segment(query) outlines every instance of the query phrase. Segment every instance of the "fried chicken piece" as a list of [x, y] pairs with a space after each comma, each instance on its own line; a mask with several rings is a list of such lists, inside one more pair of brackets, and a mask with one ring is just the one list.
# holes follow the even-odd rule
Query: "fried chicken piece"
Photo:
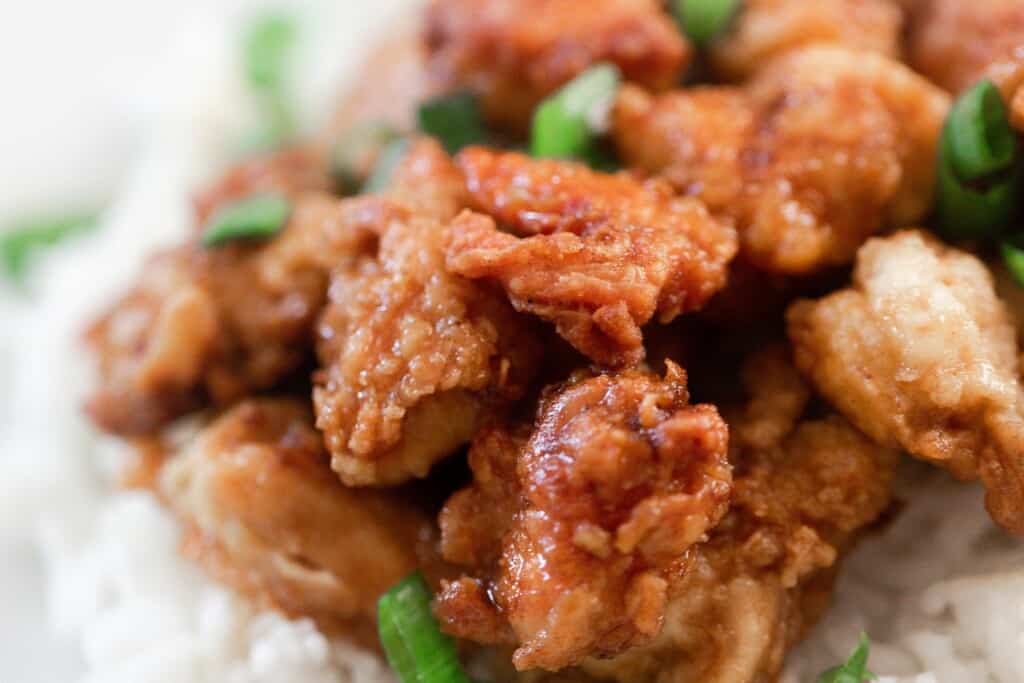
[[536, 104], [594, 63], [606, 61], [616, 64], [627, 79], [656, 90], [667, 89], [679, 81], [693, 51], [657, 0], [593, 0], [583, 10], [574, 0], [434, 0], [427, 9], [425, 36], [429, 54], [429, 67], [440, 88], [447, 90], [467, 89], [480, 94], [486, 115], [494, 124], [519, 132], [526, 130]]
[[254, 194], [269, 193], [281, 194], [293, 200], [306, 193], [327, 193], [332, 187], [327, 164], [318, 151], [311, 148], [286, 148], [271, 155], [258, 157], [238, 164], [232, 168], [209, 188], [197, 196], [193, 202], [197, 226], [203, 227], [219, 207]]
[[613, 135], [626, 164], [665, 176], [679, 192], [703, 198], [713, 213], [735, 219], [740, 237], [742, 257], [759, 268], [776, 273], [806, 274], [849, 262], [864, 239], [887, 225], [901, 225], [919, 219], [931, 205], [936, 144], [949, 104], [947, 96], [902, 65], [879, 55], [851, 51], [842, 47], [818, 46], [795, 51], [763, 69], [744, 90], [725, 88], [679, 91], [655, 97], [628, 86], [621, 94], [614, 110]]
[[460, 174], [435, 141], [421, 141], [410, 154], [389, 191], [392, 215], [380, 224], [377, 254], [333, 273], [329, 303], [320, 321], [318, 351], [324, 369], [317, 374], [314, 395], [318, 427], [323, 431], [335, 471], [350, 485], [391, 484], [426, 475], [432, 465], [469, 441], [487, 416], [522, 396], [542, 354], [528, 319], [516, 313], [497, 289], [447, 272], [444, 263], [448, 232], [446, 223], [463, 203], [464, 185]]
[[189, 529], [183, 550], [216, 577], [260, 602], [294, 616], [310, 616], [328, 631], [345, 631], [372, 643], [377, 597], [418, 566], [417, 549], [429, 543], [434, 534], [429, 516], [404, 501], [399, 493], [346, 489], [330, 470], [319, 434], [314, 430], [307, 405], [287, 399], [246, 400], [212, 422], [166, 464], [160, 476], [160, 493]]
[[634, 683], [670, 681], [677, 683], [744, 683], [775, 680], [788, 650], [803, 637], [827, 606], [839, 559], [848, 551], [862, 529], [877, 519], [889, 504], [896, 453], [878, 447], [837, 416], [811, 421], [801, 420], [810, 392], [790, 364], [787, 348], [772, 347], [746, 362], [742, 375], [751, 399], [745, 405], [733, 406], [726, 413], [730, 431], [730, 460], [735, 465], [733, 498], [728, 514], [709, 534], [709, 540], [692, 548], [692, 566], [672, 590], [663, 628], [656, 639], [609, 660], [587, 659], [581, 667], [595, 678]]
[[1008, 310], [995, 294], [991, 275], [979, 260], [964, 252], [945, 247], [920, 232], [910, 231], [869, 241], [859, 253], [851, 287], [817, 301], [800, 301], [788, 311], [789, 334], [795, 346], [797, 366], [812, 379], [817, 389], [846, 416], [881, 445], [903, 448], [916, 457], [940, 464], [962, 479], [980, 478], [987, 488], [987, 508], [994, 519], [1013, 533], [1024, 533], [1024, 392], [1019, 379], [1016, 330]]
[[[734, 230], [712, 219], [700, 202], [674, 198], [668, 186], [655, 182], [642, 184], [626, 174], [608, 175], [592, 171], [581, 164], [549, 160], [532, 160], [523, 155], [474, 148], [461, 153], [457, 160], [466, 177], [473, 207], [488, 215], [465, 212], [452, 223], [453, 238], [446, 263], [451, 271], [470, 278], [491, 278], [501, 283], [516, 308], [552, 321], [563, 338], [596, 362], [610, 366], [628, 366], [643, 359], [641, 326], [656, 316], [663, 324], [686, 312], [697, 310], [725, 284], [727, 265], [737, 251]], [[518, 234], [499, 231], [499, 224]]]
[[1024, 5], [1018, 0], [978, 0], [970, 3], [959, 0], [922, 0], [921, 6], [916, 12], [910, 25], [909, 52], [910, 63], [932, 81], [956, 94], [986, 75], [995, 64], [1024, 59]]
[[240, 241], [209, 249], [194, 242], [155, 257], [144, 270], [138, 285], [89, 328], [85, 338], [98, 360], [100, 382], [86, 408], [102, 428], [121, 434], [140, 434], [154, 431], [174, 418], [210, 402], [223, 406], [250, 392], [269, 389], [300, 366], [312, 354], [313, 324], [326, 298], [328, 269], [367, 249], [371, 236], [363, 224], [384, 210], [371, 199], [339, 201], [325, 195], [305, 195], [295, 201], [293, 214], [282, 233], [263, 242]]
[[739, 12], [733, 27], [710, 48], [710, 61], [716, 73], [729, 80], [743, 80], [751, 76], [772, 59], [792, 50], [815, 44], [838, 44], [858, 51], [873, 52], [897, 59], [900, 52], [900, 35], [903, 17], [900, 8], [887, 0], [747, 0]]
[[689, 406], [685, 372], [670, 362], [665, 380], [638, 369], [610, 375], [578, 376], [566, 385], [549, 390], [542, 401], [532, 433], [523, 428], [484, 430], [469, 454], [475, 482], [451, 498], [440, 515], [444, 559], [467, 567], [469, 575], [445, 584], [434, 605], [444, 628], [456, 635], [483, 643], [512, 642], [518, 645], [512, 660], [518, 670], [537, 668], [558, 670], [590, 656], [609, 656], [650, 640], [661, 628], [667, 599], [689, 565], [690, 550], [726, 511], [732, 476], [726, 458], [727, 428], [712, 405]]

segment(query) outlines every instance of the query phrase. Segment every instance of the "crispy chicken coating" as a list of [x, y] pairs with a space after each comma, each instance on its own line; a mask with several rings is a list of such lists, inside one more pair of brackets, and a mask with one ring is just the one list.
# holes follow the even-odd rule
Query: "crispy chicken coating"
[[932, 81], [952, 92], [957, 93], [973, 84], [996, 64], [1024, 58], [1024, 5], [1018, 0], [978, 0], [970, 2], [959, 0], [922, 0], [910, 25], [909, 46], [910, 63]]
[[293, 615], [314, 617], [322, 628], [372, 638], [377, 597], [418, 566], [417, 548], [428, 544], [434, 533], [429, 516], [403, 501], [400, 493], [347, 490], [330, 470], [319, 434], [314, 430], [307, 405], [293, 400], [260, 399], [244, 401], [208, 425], [165, 466], [160, 476], [160, 493], [189, 529], [184, 550], [214, 576], [259, 601]]
[[579, 376], [566, 385], [548, 391], [539, 409], [534, 429], [484, 430], [469, 454], [475, 482], [451, 498], [440, 516], [444, 559], [465, 566], [470, 575], [444, 584], [434, 608], [447, 631], [481, 643], [513, 641], [518, 646], [512, 659], [516, 668], [558, 670], [590, 656], [609, 656], [651, 639], [661, 630], [667, 600], [688, 566], [691, 549], [726, 511], [732, 473], [726, 460], [727, 430], [716, 410], [710, 405], [689, 406], [685, 372], [670, 362], [665, 380], [637, 369], [609, 375]]
[[663, 176], [680, 192], [702, 198], [713, 212], [736, 220], [743, 258], [759, 268], [777, 273], [802, 274], [849, 262], [864, 239], [887, 225], [901, 225], [919, 219], [931, 205], [936, 144], [949, 104], [947, 96], [902, 65], [884, 57], [838, 47], [818, 46], [795, 51], [766, 67], [742, 90], [725, 88], [678, 91], [654, 98], [635, 88], [625, 88], [614, 109], [614, 138], [626, 163]]
[[709, 58], [716, 73], [729, 80], [743, 80], [754, 74], [770, 60], [792, 50], [814, 44], [839, 44], [859, 51], [874, 52], [894, 58], [899, 57], [902, 11], [889, 0], [749, 0], [744, 3], [730, 31], [712, 45]]
[[726, 414], [730, 430], [730, 460], [735, 466], [733, 499], [727, 515], [692, 552], [692, 565], [672, 591], [662, 630], [654, 640], [609, 660], [587, 659], [581, 667], [594, 677], [632, 683], [671, 681], [675, 683], [744, 683], [775, 680], [787, 652], [817, 620], [827, 605], [838, 559], [848, 550], [861, 529], [875, 520], [889, 506], [896, 453], [878, 447], [837, 416], [811, 421], [801, 420], [810, 393], [789, 362], [788, 350], [777, 346], [755, 355], [744, 367], [743, 378], [751, 399], [744, 405], [730, 407]]
[[431, 71], [441, 88], [448, 90], [468, 89], [481, 95], [486, 115], [494, 124], [518, 131], [525, 131], [536, 104], [591, 65], [604, 61], [615, 63], [628, 79], [651, 89], [666, 89], [678, 82], [693, 52], [658, 0], [592, 0], [583, 12], [574, 0], [434, 0], [427, 9], [425, 34]]
[[[733, 229], [714, 220], [698, 201], [674, 198], [668, 187], [656, 182], [642, 184], [626, 174], [608, 175], [592, 171], [580, 164], [549, 160], [532, 160], [523, 155], [473, 148], [459, 155], [458, 162], [466, 176], [473, 207], [484, 214], [465, 212], [452, 223], [453, 238], [446, 263], [451, 271], [470, 278], [489, 278], [501, 283], [516, 308], [552, 321], [561, 336], [594, 361], [609, 366], [626, 366], [643, 359], [641, 326], [656, 316], [662, 324], [700, 307], [725, 284], [727, 266], [737, 249]], [[499, 231], [498, 224], [516, 234]]]
[[484, 419], [493, 411], [522, 396], [541, 356], [528, 319], [516, 313], [497, 289], [445, 271], [446, 223], [462, 205], [463, 181], [455, 166], [434, 141], [421, 141], [410, 154], [389, 192], [390, 215], [378, 224], [377, 254], [333, 273], [329, 302], [319, 323], [318, 352], [324, 369], [317, 373], [314, 394], [318, 428], [322, 429], [335, 469], [349, 485], [391, 484], [426, 475], [432, 465], [470, 440]]
[[980, 477], [987, 488], [987, 506], [993, 518], [1010, 531], [1024, 534], [1024, 393], [1019, 378], [1016, 331], [1006, 307], [996, 296], [991, 275], [979, 260], [964, 252], [944, 247], [920, 232], [910, 231], [870, 241], [859, 252], [852, 286], [818, 301], [797, 302], [788, 312], [789, 334], [795, 346], [797, 366], [812, 379], [817, 389], [863, 431], [884, 446], [901, 447], [916, 457], [942, 465], [959, 477], [969, 479]]
[[86, 406], [96, 423], [110, 431], [126, 434], [150, 433], [177, 416], [211, 402], [223, 406], [250, 392], [268, 389], [299, 367], [312, 353], [313, 323], [326, 298], [328, 269], [366, 249], [370, 234], [362, 225], [382, 210], [371, 200], [338, 201], [325, 195], [310, 194], [297, 199], [289, 223], [278, 236], [262, 242], [236, 242], [208, 249], [195, 242], [155, 257], [145, 269], [137, 286], [90, 327], [85, 337], [98, 360], [100, 384]]

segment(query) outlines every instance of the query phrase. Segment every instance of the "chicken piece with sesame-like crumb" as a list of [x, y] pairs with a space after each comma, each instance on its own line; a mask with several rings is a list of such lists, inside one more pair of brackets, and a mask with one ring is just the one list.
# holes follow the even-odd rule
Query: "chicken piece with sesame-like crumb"
[[475, 482], [451, 498], [440, 516], [444, 559], [466, 568], [467, 576], [445, 584], [435, 603], [435, 612], [448, 632], [481, 643], [516, 643], [515, 668], [558, 670], [593, 656], [611, 656], [654, 638], [661, 629], [667, 600], [689, 566], [690, 550], [717, 522], [727, 508], [732, 474], [726, 461], [727, 429], [715, 409], [707, 405], [689, 406], [685, 372], [670, 362], [665, 379], [637, 370], [598, 376], [579, 375], [564, 386], [549, 389], [543, 398], [534, 428], [486, 429], [475, 442], [469, 457]]
[[466, 177], [471, 207], [483, 213], [464, 212], [452, 224], [453, 238], [448, 250], [447, 268], [466, 277], [495, 280], [503, 286], [517, 310], [531, 312], [554, 323], [560, 335], [593, 360], [606, 366], [628, 366], [643, 359], [641, 326], [654, 318], [665, 324], [681, 314], [698, 309], [725, 284], [727, 267], [737, 248], [733, 229], [713, 219], [698, 201], [674, 198], [668, 186], [658, 182], [642, 183], [625, 174], [607, 175], [570, 162], [531, 159], [523, 155], [473, 148], [460, 154], [457, 160]]
[[541, 100], [593, 64], [604, 61], [617, 65], [627, 79], [652, 89], [667, 89], [678, 82], [691, 57], [691, 48], [657, 0], [591, 0], [584, 12], [574, 0], [434, 0], [427, 8], [425, 38], [428, 49], [428, 66], [439, 88], [446, 90], [469, 90], [480, 94], [485, 114], [494, 124], [521, 132], [527, 129], [534, 108]]
[[704, 199], [713, 213], [733, 218], [739, 233], [742, 259], [766, 271], [792, 275], [812, 273], [849, 262], [864, 240], [887, 225], [903, 225], [921, 218], [931, 205], [937, 140], [949, 105], [949, 97], [901, 64], [878, 55], [832, 46], [813, 46], [789, 53], [764, 68], [743, 88], [705, 88], [652, 96], [630, 86], [622, 90], [613, 114], [613, 135], [624, 160], [631, 166], [664, 176], [679, 192]]
[[851, 421], [883, 446], [901, 447], [916, 457], [939, 464], [963, 479], [981, 478], [987, 490], [987, 506], [992, 517], [1011, 532], [1024, 533], [1024, 393], [1020, 380], [1016, 329], [1006, 306], [996, 296], [991, 275], [982, 262], [970, 254], [943, 246], [919, 231], [910, 231], [869, 241], [859, 252], [852, 286], [819, 300], [797, 302], [788, 312], [789, 334], [795, 346], [797, 367], [811, 378], [816, 388]]
[[487, 415], [523, 395], [539, 360], [540, 350], [529, 319], [515, 312], [498, 289], [445, 271], [445, 246], [448, 240], [448, 222], [463, 204], [464, 185], [460, 174], [435, 141], [419, 141], [398, 171], [386, 196], [392, 213], [377, 225], [377, 253], [333, 272], [329, 301], [318, 326], [318, 352], [323, 368], [316, 374], [314, 396], [318, 428], [322, 430], [337, 472], [350, 485], [391, 484], [426, 475], [431, 466], [470, 440]]

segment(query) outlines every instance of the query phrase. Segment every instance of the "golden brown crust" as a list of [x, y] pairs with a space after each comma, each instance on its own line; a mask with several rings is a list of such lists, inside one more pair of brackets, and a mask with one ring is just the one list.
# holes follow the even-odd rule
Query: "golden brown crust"
[[434, 0], [427, 9], [425, 34], [431, 72], [440, 87], [446, 90], [473, 90], [481, 95], [487, 117], [496, 124], [519, 132], [527, 129], [534, 107], [546, 96], [593, 64], [604, 61], [615, 63], [628, 79], [653, 89], [665, 89], [677, 83], [690, 58], [692, 50], [657, 0], [592, 0], [583, 12], [574, 0]]
[[[445, 584], [435, 609], [447, 630], [482, 643], [512, 640], [519, 645], [512, 659], [517, 669], [560, 669], [592, 655], [607, 656], [652, 639], [660, 630], [668, 593], [687, 567], [687, 551], [725, 513], [731, 478], [726, 456], [727, 430], [712, 406], [689, 406], [684, 373], [671, 363], [665, 380], [641, 371], [581, 378], [546, 393], [533, 432], [491, 430], [476, 440], [470, 457], [475, 477], [474, 484], [451, 498], [441, 517], [444, 559], [468, 566], [475, 579]], [[484, 521], [475, 517], [483, 509], [489, 510]]]
[[1019, 501], [1024, 500], [1024, 390], [1020, 384], [1015, 326], [1005, 306], [996, 296], [991, 276], [983, 264], [968, 253], [945, 247], [920, 232], [912, 231], [869, 241], [859, 252], [852, 286], [820, 300], [798, 302], [788, 312], [789, 334], [795, 345], [797, 366], [812, 379], [817, 389], [864, 432], [883, 445], [903, 448], [916, 457], [940, 464], [961, 478], [982, 478], [988, 490], [987, 506], [995, 520], [1011, 531], [1024, 534], [1024, 514]]
[[[448, 250], [447, 268], [469, 278], [491, 278], [502, 284], [516, 308], [551, 320], [564, 338], [596, 362], [610, 366], [630, 366], [643, 358], [641, 325], [656, 317], [662, 324], [702, 306], [725, 282], [727, 265], [736, 251], [735, 235], [732, 229], [713, 220], [697, 201], [674, 199], [666, 186], [656, 183], [643, 184], [626, 175], [605, 175], [571, 162], [532, 160], [523, 155], [472, 148], [459, 155], [458, 162], [466, 176], [473, 207], [489, 215], [465, 212], [452, 223], [453, 240]], [[496, 221], [516, 234], [501, 232]]]

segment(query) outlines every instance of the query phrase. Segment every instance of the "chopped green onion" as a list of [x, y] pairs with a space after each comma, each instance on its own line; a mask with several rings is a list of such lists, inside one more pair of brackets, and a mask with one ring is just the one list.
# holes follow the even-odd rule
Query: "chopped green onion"
[[1019, 286], [1024, 287], [1024, 248], [1012, 242], [1004, 242], [1001, 246], [1001, 253], [1006, 267], [1014, 282]]
[[62, 216], [39, 218], [24, 222], [0, 233], [0, 261], [6, 274], [13, 280], [21, 280], [26, 275], [33, 252], [44, 247], [56, 244], [76, 234], [90, 231], [98, 225], [98, 212], [82, 212]]
[[488, 136], [481, 114], [478, 98], [471, 93], [463, 92], [439, 97], [424, 102], [418, 107], [417, 115], [419, 127], [423, 132], [440, 140], [448, 152], [453, 154], [467, 146], [484, 142]]
[[606, 116], [616, 97], [621, 84], [621, 74], [615, 66], [607, 63], [594, 66], [582, 73], [540, 104], [534, 114], [531, 135], [531, 155], [539, 157], [583, 159], [592, 154]]
[[243, 39], [243, 60], [246, 78], [259, 106], [265, 122], [265, 130], [257, 136], [264, 145], [273, 146], [294, 135], [296, 127], [295, 115], [291, 107], [289, 93], [292, 60], [299, 32], [295, 18], [289, 15], [273, 13], [258, 17], [248, 26]]
[[673, 6], [677, 21], [684, 33], [697, 47], [702, 49], [706, 48], [720, 36], [726, 32], [733, 17], [741, 4], [740, 0], [673, 0]]
[[936, 199], [937, 216], [941, 229], [947, 236], [958, 239], [995, 239], [1005, 232], [1014, 219], [1020, 199], [1022, 164], [1018, 163], [1001, 178], [975, 186], [962, 183], [953, 168], [953, 136], [944, 131], [941, 141], [938, 168], [938, 187]]
[[983, 80], [959, 97], [951, 108], [944, 133], [949, 137], [949, 163], [959, 179], [965, 182], [970, 182], [1007, 169], [1013, 162], [1015, 154], [1015, 135], [1010, 123], [1006, 106], [997, 87], [990, 80]]
[[401, 683], [470, 683], [461, 666], [453, 640], [442, 632], [430, 609], [431, 592], [422, 575], [417, 571], [401, 581], [381, 597], [378, 603], [378, 621], [379, 637], [389, 663], [395, 671]]
[[332, 176], [343, 194], [350, 195], [358, 192], [363, 182], [367, 178], [383, 148], [401, 137], [401, 133], [388, 123], [380, 121], [371, 121], [355, 126], [335, 145], [332, 157]]
[[400, 138], [389, 143], [379, 154], [372, 172], [362, 188], [362, 192], [367, 194], [378, 193], [387, 189], [395, 172], [406, 156], [410, 145], [408, 139]]
[[875, 679], [878, 677], [866, 668], [869, 655], [869, 641], [866, 633], [861, 633], [858, 646], [854, 650], [848, 660], [843, 664], [824, 671], [817, 679], [817, 683], [861, 683]]
[[290, 201], [275, 193], [248, 197], [223, 206], [212, 216], [205, 229], [202, 239], [203, 245], [209, 247], [218, 246], [228, 242], [243, 239], [258, 239], [270, 237], [278, 233], [285, 225], [291, 210]]

